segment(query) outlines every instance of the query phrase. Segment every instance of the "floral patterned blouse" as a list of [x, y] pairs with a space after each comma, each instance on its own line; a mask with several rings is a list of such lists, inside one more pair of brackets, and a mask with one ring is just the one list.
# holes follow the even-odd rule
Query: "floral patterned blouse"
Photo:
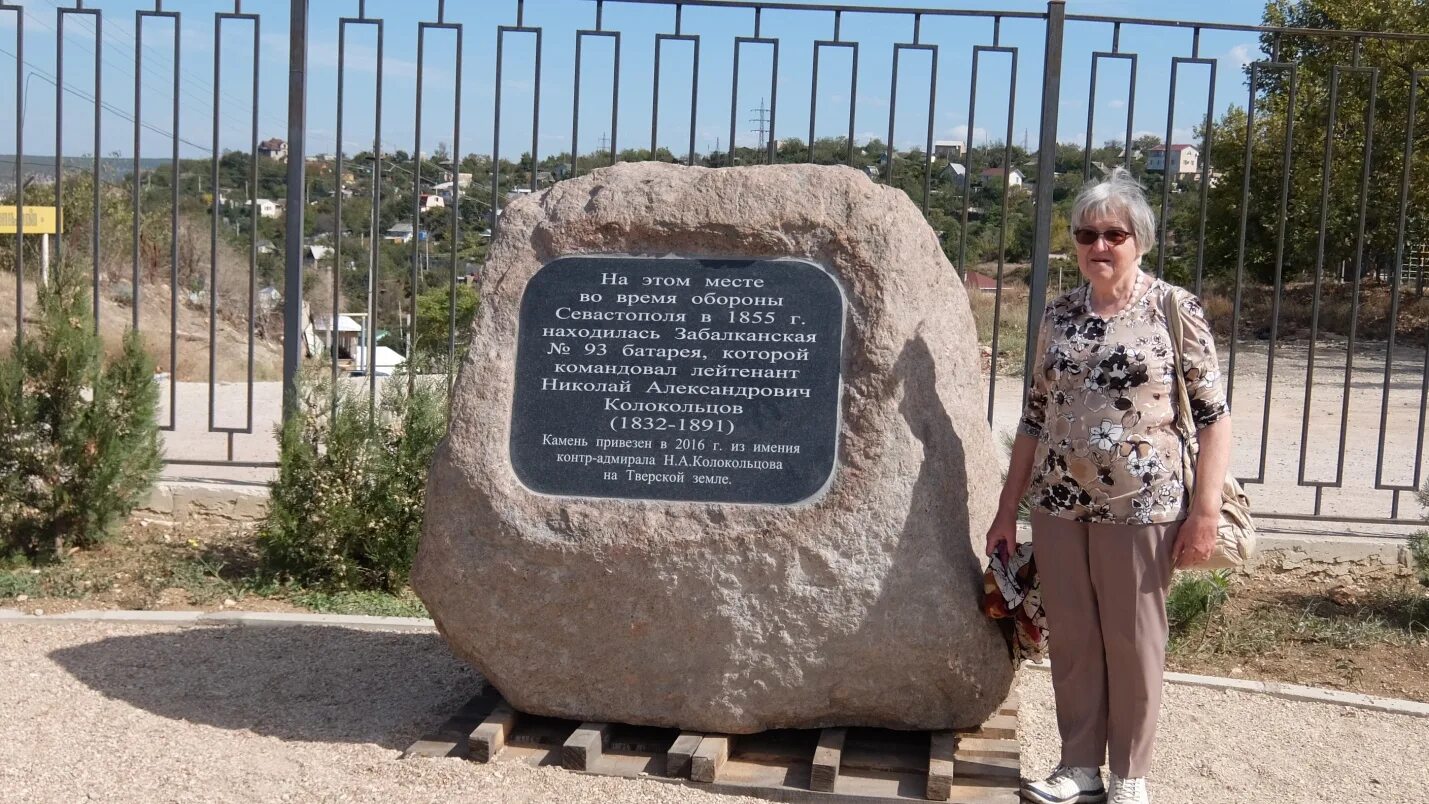
[[1181, 370], [1191, 403], [1194, 424], [1197, 430], [1229, 415], [1211, 333], [1199, 301], [1189, 292], [1155, 279], [1142, 296], [1106, 320], [1091, 313], [1088, 304], [1089, 286], [1079, 287], [1053, 300], [1046, 308], [1038, 337], [1037, 362], [1019, 430], [1039, 441], [1027, 500], [1034, 510], [1083, 522], [1144, 525], [1183, 519], [1185, 490], [1181, 478], [1181, 439], [1175, 423], [1174, 354], [1162, 303], [1169, 293], [1180, 306], [1184, 335]]

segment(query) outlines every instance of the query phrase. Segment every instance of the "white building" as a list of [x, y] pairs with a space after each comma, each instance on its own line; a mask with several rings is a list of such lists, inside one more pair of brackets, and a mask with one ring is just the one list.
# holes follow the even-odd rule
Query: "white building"
[[282, 210], [278, 203], [272, 200], [263, 198], [253, 199], [251, 204], [256, 207], [259, 216], [266, 218], [276, 218], [280, 217]]
[[1172, 166], [1171, 175], [1177, 178], [1193, 176], [1200, 172], [1199, 151], [1195, 146], [1187, 144], [1173, 144], [1169, 146], [1159, 145], [1150, 149], [1147, 155], [1147, 172], [1166, 172], [1167, 152], [1171, 153], [1170, 162]]
[[339, 359], [352, 359], [359, 350], [362, 327], [355, 319], [347, 315], [339, 315], [335, 333], [330, 323], [330, 316], [317, 316], [313, 322], [313, 329], [329, 349], [336, 348]]
[[1005, 181], [1008, 187], [1018, 187], [1023, 185], [1025, 180], [1024, 174], [1019, 170], [1015, 168], [1007, 171], [1002, 168], [994, 168], [990, 167], [982, 170], [980, 176], [984, 182], [991, 180]]
[[[419, 197], [419, 206], [424, 211], [441, 208], [445, 208], [447, 202], [442, 194], [421, 194]], [[440, 187], [436, 188], [440, 190]]]
[[383, 236], [385, 241], [401, 244], [409, 243], [414, 237], [413, 225], [409, 222], [401, 222], [392, 226]]
[[933, 154], [933, 158], [950, 160], [963, 158], [966, 148], [965, 142], [953, 140], [940, 140], [934, 142]]
[[288, 149], [285, 141], [279, 138], [272, 138], [259, 143], [257, 150], [260, 156], [276, 161], [286, 161]]

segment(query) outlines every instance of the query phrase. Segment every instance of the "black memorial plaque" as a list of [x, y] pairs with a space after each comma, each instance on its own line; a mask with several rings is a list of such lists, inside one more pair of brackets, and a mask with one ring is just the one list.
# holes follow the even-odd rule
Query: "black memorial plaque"
[[545, 264], [527, 283], [520, 310], [510, 452], [514, 471], [527, 488], [550, 495], [757, 504], [793, 504], [818, 494], [832, 475], [837, 439], [844, 301], [833, 276], [808, 261], [610, 257], [569, 257]]

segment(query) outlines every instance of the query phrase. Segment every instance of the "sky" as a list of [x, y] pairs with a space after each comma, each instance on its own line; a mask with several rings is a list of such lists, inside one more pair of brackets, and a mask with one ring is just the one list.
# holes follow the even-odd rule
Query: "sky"
[[[383, 20], [381, 141], [384, 150], [451, 150], [490, 154], [499, 135], [500, 157], [514, 159], [533, 147], [543, 156], [571, 149], [576, 81], [580, 88], [578, 150], [594, 152], [613, 137], [619, 149], [651, 145], [656, 34], [675, 34], [674, 6], [617, 0], [604, 1], [600, 29], [619, 32], [619, 82], [613, 81], [615, 36], [582, 35], [580, 70], [576, 70], [577, 30], [596, 29], [597, 0], [525, 0], [523, 25], [540, 29], [539, 85], [535, 32], [509, 31], [501, 36], [500, 127], [496, 128], [498, 26], [516, 26], [518, 0], [446, 0], [446, 22], [461, 25], [461, 58], [458, 70], [455, 29], [427, 28], [421, 32], [421, 142], [418, 137], [419, 22], [436, 22], [440, 0], [365, 0], [368, 18]], [[896, 148], [924, 147], [932, 85], [934, 140], [968, 140], [982, 144], [1006, 140], [1037, 147], [1045, 25], [1041, 19], [1004, 18], [996, 36], [992, 17], [924, 15], [916, 44], [937, 46], [935, 74], [931, 49], [896, 47], [915, 43], [912, 14], [848, 12], [840, 20], [840, 41], [858, 42], [858, 86], [851, 87], [852, 47], [820, 46], [815, 136], [846, 135], [852, 102], [855, 140], [887, 139], [892, 120]], [[772, 109], [775, 137], [808, 139], [815, 40], [833, 40], [835, 15], [827, 10], [767, 10], [759, 17], [759, 37], [779, 40], [776, 76], [771, 42], [739, 43], [738, 93], [732, 98], [737, 37], [755, 37], [755, 14], [749, 9], [685, 6], [680, 33], [699, 36], [698, 92], [692, 94], [693, 42], [666, 39], [661, 46], [656, 141], [683, 156], [688, 148], [692, 96], [695, 104], [694, 147], [700, 153], [728, 147], [732, 122], [738, 145], [755, 145], [760, 108]], [[179, 11], [179, 136], [181, 157], [206, 157], [213, 148], [216, 98], [218, 149], [248, 150], [253, 136], [253, 53], [258, 45], [257, 138], [287, 137], [288, 1], [240, 0], [241, 11], [259, 19], [215, 17], [235, 10], [235, 0], [165, 0], [164, 9]], [[360, 0], [311, 0], [308, 153], [332, 153], [339, 148], [337, 97], [343, 87], [342, 150], [349, 154], [372, 148], [376, 116], [377, 25], [347, 24], [343, 81], [339, 80], [339, 17], [357, 17]], [[1128, 105], [1134, 107], [1133, 134], [1166, 137], [1173, 58], [1194, 56], [1191, 29], [1122, 24], [1119, 52], [1138, 54], [1133, 95], [1127, 59], [1101, 59], [1095, 95], [1092, 144], [1125, 137]], [[25, 154], [53, 154], [56, 149], [56, 78], [61, 6], [74, 8], [74, 0], [25, 0], [23, 100], [16, 103], [16, 12], [0, 11], [0, 109], [22, 108]], [[100, 151], [105, 155], [134, 156], [136, 8], [155, 9], [153, 0], [91, 0], [85, 6], [100, 9]], [[1242, 66], [1261, 56], [1255, 31], [1204, 31], [1198, 56], [1217, 62], [1214, 85], [1206, 64], [1181, 64], [1170, 129], [1173, 142], [1190, 141], [1211, 100], [1216, 114], [1247, 101]], [[94, 153], [96, 19], [92, 14], [63, 14], [63, 153], [76, 156]], [[168, 157], [173, 136], [174, 24], [170, 18], [144, 17], [139, 82], [141, 156]], [[1057, 131], [1058, 141], [1082, 143], [1086, 136], [1093, 52], [1112, 50], [1112, 23], [1068, 21]], [[1139, 0], [1068, 0], [1068, 14], [1156, 19], [1192, 5]], [[1045, 13], [1047, 4], [1033, 0], [984, 0], [980, 5], [944, 0], [861, 0], [846, 5]], [[1258, 24], [1262, 4], [1253, 0], [1204, 0], [1193, 6], [1195, 22]], [[15, 127], [0, 123], [0, 153], [15, 152]], [[969, 108], [975, 57], [977, 107]], [[899, 81], [891, 81], [896, 51]]]

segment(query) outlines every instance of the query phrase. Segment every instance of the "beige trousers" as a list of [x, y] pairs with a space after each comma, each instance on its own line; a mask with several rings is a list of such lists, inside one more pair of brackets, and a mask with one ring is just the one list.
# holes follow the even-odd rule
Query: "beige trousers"
[[1062, 764], [1098, 768], [1106, 756], [1112, 773], [1131, 778], [1146, 776], [1150, 766], [1160, 704], [1168, 629], [1165, 602], [1174, 568], [1172, 550], [1180, 522], [1147, 525], [1087, 524], [1034, 511], [1032, 518], [1034, 549], [1048, 625], [1057, 720], [1062, 743]]

